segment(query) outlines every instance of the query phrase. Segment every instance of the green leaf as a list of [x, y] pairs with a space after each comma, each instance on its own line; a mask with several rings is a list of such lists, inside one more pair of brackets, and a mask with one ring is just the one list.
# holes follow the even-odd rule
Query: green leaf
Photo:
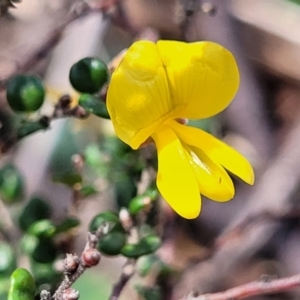
[[16, 267], [16, 258], [13, 250], [11, 246], [8, 244], [2, 241], [1, 243], [0, 241], [0, 278], [6, 277], [9, 276]]
[[138, 273], [141, 277], [147, 276], [151, 270], [155, 267], [156, 269], [159, 264], [160, 264], [160, 260], [156, 255], [150, 254], [151, 255], [146, 255], [139, 258], [137, 262], [136, 269]]
[[31, 264], [32, 273], [34, 277], [38, 289], [40, 285], [44, 285], [45, 284], [50, 285], [54, 289], [57, 285], [62, 279], [62, 274], [55, 269], [53, 263], [39, 263], [32, 261]]
[[156, 286], [152, 287], [147, 287], [139, 285], [136, 285], [135, 287], [139, 295], [143, 297], [144, 300], [161, 300], [162, 298], [162, 293], [160, 287]]
[[54, 244], [52, 239], [47, 237], [37, 237], [33, 235], [27, 234], [23, 236], [21, 243], [22, 250], [34, 261], [40, 263], [52, 263], [56, 258], [57, 253], [57, 249], [55, 245]]
[[155, 235], [149, 235], [147, 236], [142, 238], [138, 243], [134, 244], [128, 244], [123, 247], [121, 251], [121, 254], [126, 257], [131, 258], [138, 258], [144, 255], [147, 255], [152, 253], [156, 251], [160, 246], [161, 245], [161, 241], [159, 237]]
[[13, 203], [19, 201], [24, 193], [24, 181], [23, 177], [19, 171], [15, 166], [11, 164], [7, 164], [2, 168], [0, 170], [0, 195], [3, 200], [8, 203]]
[[107, 163], [104, 158], [105, 157], [97, 144], [92, 143], [87, 146], [84, 153], [85, 160], [86, 164], [94, 170], [99, 176], [106, 177], [108, 172]]
[[23, 231], [25, 231], [35, 222], [39, 220], [46, 219], [50, 219], [52, 210], [49, 204], [44, 200], [38, 197], [33, 197], [27, 204], [24, 208], [20, 215], [19, 219], [19, 223], [20, 227]]
[[56, 259], [57, 253], [57, 249], [52, 240], [53, 239], [45, 238], [39, 238], [36, 246], [31, 254], [31, 258], [36, 262], [41, 263], [51, 263]]
[[126, 176], [115, 182], [116, 200], [118, 206], [121, 207], [128, 207], [131, 200], [131, 199], [135, 197], [137, 193], [137, 187], [135, 181], [132, 177]]
[[27, 120], [22, 122], [17, 130], [17, 138], [20, 139], [21, 139], [29, 135], [38, 131], [47, 129], [49, 126], [49, 119], [46, 117], [44, 117], [37, 121], [27, 121]]
[[82, 187], [79, 191], [80, 194], [82, 198], [86, 198], [93, 195], [97, 194], [99, 192], [95, 189], [96, 188], [90, 185], [86, 185]]
[[[10, 286], [10, 281], [9, 274], [3, 278], [0, 278], [0, 300], [7, 300], [8, 298], [8, 293]], [[12, 272], [11, 270], [10, 275]]]
[[110, 232], [101, 238], [98, 244], [98, 250], [107, 255], [119, 255], [122, 249], [126, 243], [127, 239], [125, 234], [121, 232], [115, 231], [111, 232]]
[[95, 216], [90, 223], [89, 228], [90, 232], [95, 232], [98, 228], [106, 223], [108, 223], [110, 227], [110, 231], [117, 231], [124, 232], [124, 230], [119, 219], [119, 218], [118, 214], [112, 211], [108, 210], [105, 211], [100, 213]]
[[137, 214], [143, 210], [148, 208], [152, 201], [156, 200], [158, 196], [158, 192], [157, 189], [150, 189], [141, 195], [135, 197], [130, 201], [129, 206], [129, 211], [132, 215], [136, 215]]
[[8, 300], [33, 300], [34, 298], [35, 293], [36, 289], [34, 280], [32, 276], [27, 270], [22, 268], [17, 268], [12, 274], [10, 278], [10, 288], [8, 298]]
[[28, 234], [35, 236], [39, 238], [43, 237], [48, 238], [53, 237], [56, 231], [56, 229], [52, 222], [48, 219], [43, 219], [45, 220], [39, 220], [35, 222], [31, 225], [27, 231], [27, 235]]
[[68, 186], [72, 187], [77, 184], [80, 183], [82, 183], [82, 177], [80, 174], [76, 173], [69, 173], [65, 174], [54, 175], [52, 178], [52, 179], [54, 182], [64, 184]]
[[170, 274], [175, 272], [176, 271], [162, 261], [156, 254], [149, 254], [151, 255], [146, 255], [139, 258], [136, 265], [136, 269], [138, 274], [142, 277], [146, 276], [154, 269], [156, 273], [160, 276], [167, 276]]
[[109, 119], [110, 119], [110, 117], [107, 109], [106, 104], [103, 100], [98, 97], [88, 94], [81, 94], [81, 95], [78, 101], [79, 106], [83, 107], [86, 111], [95, 115], [102, 118]]
[[56, 226], [56, 230], [55, 233], [57, 234], [63, 232], [65, 232], [71, 229], [80, 225], [80, 222], [78, 218], [74, 217], [67, 217], [67, 218], [63, 220], [60, 224]]

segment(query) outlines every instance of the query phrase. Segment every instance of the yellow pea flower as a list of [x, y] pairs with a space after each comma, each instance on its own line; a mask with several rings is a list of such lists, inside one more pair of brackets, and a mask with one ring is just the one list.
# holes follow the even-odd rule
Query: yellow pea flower
[[200, 129], [180, 124], [175, 120], [179, 118], [198, 119], [210, 117], [224, 110], [231, 102], [237, 91], [239, 83], [239, 74], [234, 57], [230, 52], [218, 44], [210, 42], [203, 42], [187, 43], [175, 41], [159, 41], [155, 43], [148, 41], [137, 41], [129, 48], [124, 57], [112, 76], [107, 95], [107, 105], [117, 136], [135, 150], [150, 137], [155, 141], [158, 154], [158, 167], [157, 184], [159, 191], [172, 208], [181, 216], [188, 219], [197, 217], [201, 209], [201, 198], [200, 193], [213, 200], [221, 202], [230, 200], [234, 195], [234, 184], [225, 169], [234, 174], [249, 184], [253, 184], [254, 180], [253, 170], [249, 162], [235, 150], [216, 138]]

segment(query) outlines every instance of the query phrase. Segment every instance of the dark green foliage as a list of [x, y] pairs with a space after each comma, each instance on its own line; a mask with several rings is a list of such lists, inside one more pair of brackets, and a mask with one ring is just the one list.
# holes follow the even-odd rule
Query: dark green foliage
[[110, 232], [102, 238], [99, 242], [98, 246], [98, 250], [107, 255], [116, 255], [120, 254], [121, 251], [125, 244], [127, 239], [125, 234], [122, 232], [117, 231], [113, 231], [111, 232]]
[[51, 263], [55, 260], [57, 253], [57, 249], [55, 245], [54, 244], [52, 239], [47, 237], [38, 237], [33, 235], [27, 234], [23, 236], [22, 243], [22, 249], [34, 262], [41, 263]]
[[39, 220], [45, 219], [49, 219], [51, 215], [51, 208], [47, 202], [40, 198], [36, 197], [33, 197], [27, 204], [24, 208], [19, 218], [19, 222], [20, 228], [24, 231], [25, 231], [35, 222]]

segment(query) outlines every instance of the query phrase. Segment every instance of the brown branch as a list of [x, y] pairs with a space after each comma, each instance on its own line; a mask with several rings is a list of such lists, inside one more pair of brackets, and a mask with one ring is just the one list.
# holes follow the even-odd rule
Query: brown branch
[[10, 77], [17, 73], [22, 73], [26, 72], [31, 69], [41, 60], [47, 56], [58, 43], [63, 32], [71, 23], [88, 15], [94, 13], [103, 13], [103, 6], [89, 6], [86, 2], [76, 4], [64, 23], [50, 33], [48, 39], [34, 51], [22, 62], [18, 64], [18, 66], [14, 72], [5, 78], [0, 78], [0, 91], [5, 89], [7, 83]]
[[47, 116], [43, 115], [36, 120], [29, 122], [39, 124], [39, 127], [35, 128], [36, 129], [30, 131], [24, 130], [23, 124], [20, 124], [13, 134], [4, 141], [0, 143], [0, 153], [5, 153], [9, 151], [16, 143], [25, 137], [29, 136], [29, 135], [41, 130], [46, 130], [50, 128], [52, 121], [57, 119], [71, 117], [79, 119], [84, 119], [88, 117], [89, 113], [82, 108], [78, 105], [72, 108], [71, 107], [71, 97], [68, 95], [64, 95], [59, 98], [57, 103], [54, 108], [53, 112], [51, 116]]
[[134, 273], [135, 269], [134, 268], [136, 260], [129, 260], [125, 266], [124, 266], [121, 274], [118, 281], [114, 284], [111, 295], [109, 296], [109, 300], [115, 300], [119, 299], [119, 297], [123, 289], [127, 283]]
[[[178, 299], [184, 294], [196, 288], [202, 293], [211, 289], [215, 286], [216, 282], [220, 282], [235, 268], [242, 262], [248, 259], [266, 244], [279, 227], [279, 222], [275, 219], [269, 218], [262, 222], [258, 222], [252, 223], [245, 227], [245, 230], [237, 231], [241, 224], [245, 224], [245, 220], [253, 216], [263, 214], [279, 215], [287, 213], [291, 210], [293, 198], [291, 197], [298, 187], [300, 180], [300, 121], [298, 120], [289, 134], [285, 144], [281, 150], [269, 166], [258, 183], [253, 189], [252, 195], [242, 211], [235, 219], [219, 239], [220, 243], [213, 255], [210, 259], [192, 267], [185, 273], [180, 283], [175, 286], [173, 299]], [[238, 234], [230, 234], [230, 233], [238, 232]]]
[[207, 294], [200, 295], [198, 296], [194, 294], [183, 298], [180, 300], [226, 300], [230, 299], [231, 300], [235, 300], [247, 298], [252, 296], [256, 296], [266, 294], [270, 294], [277, 293], [289, 290], [300, 286], [300, 274], [289, 277], [280, 279], [265, 280], [261, 280], [252, 282], [230, 289], [226, 291], [222, 292]]
[[87, 242], [83, 251], [80, 258], [76, 255], [71, 254], [67, 254], [64, 263], [64, 270], [65, 276], [63, 280], [55, 292], [52, 297], [53, 300], [61, 300], [66, 299], [63, 294], [66, 292], [75, 292], [77, 296], [77, 291], [69, 289], [74, 282], [84, 273], [87, 268], [94, 266], [98, 264], [101, 256], [99, 251], [96, 248], [98, 242], [102, 237], [103, 235], [107, 233], [108, 228], [108, 224], [106, 224], [98, 228], [94, 234], [88, 232], [87, 237]]

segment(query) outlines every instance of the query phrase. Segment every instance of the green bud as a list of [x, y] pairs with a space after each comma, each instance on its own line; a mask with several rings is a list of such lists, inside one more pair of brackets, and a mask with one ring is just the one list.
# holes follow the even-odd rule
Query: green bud
[[9, 80], [7, 84], [7, 92], [6, 94], [8, 102], [10, 106], [14, 111], [21, 112], [30, 112], [38, 110], [41, 106], [43, 104], [45, 92], [42, 82], [40, 78], [36, 76], [26, 75], [16, 75]]
[[89, 93], [93, 94], [98, 92], [109, 79], [109, 75], [107, 67], [105, 63], [100, 60], [96, 58], [91, 57], [87, 57], [80, 60], [71, 67], [69, 75], [69, 79], [73, 87], [78, 91], [82, 93]]
[[34, 298], [35, 293], [36, 289], [34, 280], [32, 276], [27, 270], [22, 268], [17, 268], [12, 274], [10, 278], [11, 283], [8, 298], [8, 300], [33, 300]]

